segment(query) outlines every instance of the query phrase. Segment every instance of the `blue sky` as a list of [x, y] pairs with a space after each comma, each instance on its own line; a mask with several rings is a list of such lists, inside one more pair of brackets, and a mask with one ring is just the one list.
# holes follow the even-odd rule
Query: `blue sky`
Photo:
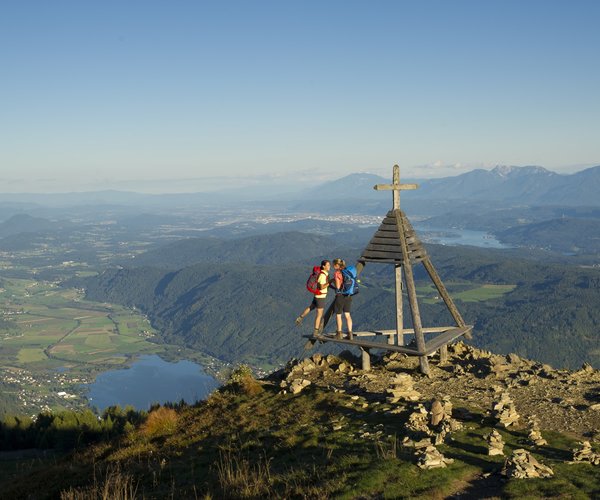
[[540, 165], [563, 174], [600, 164], [600, 2], [594, 1], [295, 1], [25, 1], [0, 5], [0, 50], [2, 107], [0, 113], [0, 192], [85, 190], [110, 187], [153, 191], [196, 190], [222, 182], [240, 183], [250, 178], [305, 182], [365, 171], [388, 175], [394, 162], [400, 164], [404, 176], [439, 177], [497, 165]]

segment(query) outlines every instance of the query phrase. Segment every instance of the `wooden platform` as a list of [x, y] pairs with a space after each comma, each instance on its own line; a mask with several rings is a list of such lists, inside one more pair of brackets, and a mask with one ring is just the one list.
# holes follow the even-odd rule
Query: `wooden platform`
[[[416, 347], [391, 344], [366, 340], [364, 338], [370, 336], [390, 335], [395, 334], [395, 331], [388, 330], [382, 331], [377, 331], [355, 332], [352, 341], [346, 338], [338, 339], [334, 336], [326, 335], [320, 335], [316, 336], [306, 335], [304, 337], [314, 341], [325, 342], [332, 342], [360, 347], [366, 350], [377, 349], [392, 351], [414, 356], [426, 356], [432, 353], [461, 336], [470, 332], [474, 326], [468, 325], [464, 327], [450, 327], [444, 330], [439, 334], [425, 343], [425, 350], [419, 351]], [[432, 328], [428, 329], [424, 329], [424, 333], [430, 333], [439, 332], [441, 328]], [[412, 330], [404, 330], [404, 333], [412, 333]]]

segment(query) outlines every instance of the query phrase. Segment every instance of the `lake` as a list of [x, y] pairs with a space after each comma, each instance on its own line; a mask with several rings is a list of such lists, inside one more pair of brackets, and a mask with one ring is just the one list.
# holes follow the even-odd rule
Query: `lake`
[[466, 245], [491, 248], [512, 248], [508, 245], [501, 244], [492, 234], [483, 231], [478, 231], [462, 229], [449, 228], [436, 228], [415, 224], [415, 229], [421, 240], [426, 243], [433, 243], [453, 246], [454, 245]]
[[90, 405], [101, 411], [109, 406], [116, 405], [124, 406], [131, 405], [139, 410], [146, 410], [154, 403], [177, 402], [183, 399], [186, 403], [193, 403], [198, 400], [203, 400], [221, 384], [211, 376], [206, 374], [201, 366], [190, 361], [167, 362], [156, 355], [145, 355], [139, 357], [129, 368], [109, 371], [98, 375], [95, 381], [89, 385], [88, 399]]

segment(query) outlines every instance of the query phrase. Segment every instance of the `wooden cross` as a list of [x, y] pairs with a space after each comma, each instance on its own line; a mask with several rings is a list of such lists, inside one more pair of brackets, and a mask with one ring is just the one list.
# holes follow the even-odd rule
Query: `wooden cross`
[[393, 171], [393, 184], [378, 184], [374, 186], [374, 190], [393, 190], [393, 209], [400, 209], [400, 190], [415, 190], [420, 186], [417, 184], [400, 184], [399, 166], [394, 164]]

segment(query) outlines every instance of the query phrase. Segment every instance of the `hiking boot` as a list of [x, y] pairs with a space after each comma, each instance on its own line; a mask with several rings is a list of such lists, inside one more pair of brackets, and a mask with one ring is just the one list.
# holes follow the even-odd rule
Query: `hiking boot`
[[348, 338], [349, 340], [353, 340], [353, 334], [352, 332], [348, 332]]
[[343, 337], [342, 332], [340, 331], [336, 331], [335, 338], [338, 339], [342, 339]]
[[300, 326], [301, 325], [303, 321], [303, 317], [302, 316], [298, 316], [295, 320], [295, 324], [296, 326]]

